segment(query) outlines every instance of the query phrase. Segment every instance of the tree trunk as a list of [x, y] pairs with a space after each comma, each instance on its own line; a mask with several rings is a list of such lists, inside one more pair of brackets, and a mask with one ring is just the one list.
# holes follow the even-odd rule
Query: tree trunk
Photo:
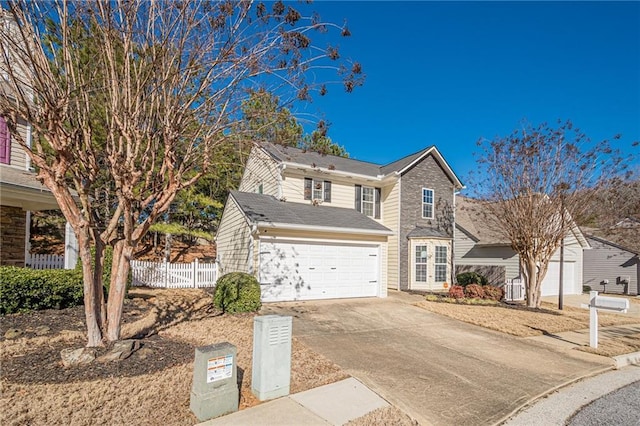
[[105, 245], [99, 239], [95, 239], [95, 249], [94, 262], [95, 268], [93, 272], [94, 282], [94, 289], [96, 297], [96, 313], [98, 320], [98, 324], [103, 333], [106, 331], [107, 320], [106, 317], [106, 307], [104, 295], [103, 280], [104, 263]]
[[539, 270], [535, 259], [525, 259], [521, 257], [520, 264], [524, 277], [525, 281], [527, 301], [527, 307], [534, 308], [540, 308], [541, 300], [541, 283]]
[[84, 305], [87, 329], [87, 347], [95, 347], [102, 346], [102, 334], [98, 320], [99, 316], [100, 308], [95, 290], [93, 270], [91, 262], [91, 253], [89, 237], [79, 232], [78, 238], [80, 258], [81, 259], [83, 276]]
[[107, 317], [108, 325], [106, 337], [108, 341], [117, 341], [120, 337], [121, 321], [130, 265], [130, 261], [134, 248], [126, 243], [123, 239], [116, 243], [114, 247], [112, 273], [107, 306]]

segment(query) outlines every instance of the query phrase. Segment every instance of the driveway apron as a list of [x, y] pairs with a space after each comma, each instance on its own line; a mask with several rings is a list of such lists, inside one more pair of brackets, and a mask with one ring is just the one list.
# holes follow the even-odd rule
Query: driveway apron
[[419, 297], [393, 292], [385, 299], [361, 299], [273, 304], [263, 306], [262, 314], [293, 315], [294, 336], [316, 351], [326, 356], [388, 401], [403, 410], [421, 424], [446, 425], [484, 425], [497, 423], [527, 402], [543, 393], [581, 377], [599, 372], [612, 365], [609, 359], [574, 350], [554, 348], [541, 343], [505, 335], [434, 314], [412, 305]]

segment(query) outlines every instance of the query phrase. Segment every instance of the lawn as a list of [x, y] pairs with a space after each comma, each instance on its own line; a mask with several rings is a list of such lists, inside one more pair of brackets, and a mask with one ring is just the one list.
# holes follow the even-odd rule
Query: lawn
[[[82, 347], [84, 343], [83, 307], [79, 307], [57, 311], [51, 310], [2, 317], [1, 336], [9, 329], [20, 329], [23, 333], [20, 338], [0, 340], [1, 383], [0, 425], [40, 425], [63, 424], [86, 425], [101, 424], [192, 425], [198, 422], [189, 409], [194, 347], [227, 341], [237, 346], [237, 364], [241, 390], [240, 409], [260, 403], [251, 392], [251, 367], [253, 324], [253, 314], [223, 315], [212, 307], [210, 296], [200, 289], [166, 290], [133, 289], [125, 307], [123, 336], [141, 338], [142, 348], [126, 360], [106, 363], [94, 362], [84, 367], [62, 367], [59, 350], [70, 347]], [[299, 392], [349, 377], [339, 367], [294, 339], [292, 353], [291, 393]], [[48, 330], [44, 335], [36, 335], [37, 327], [47, 326]]]
[[[526, 337], [585, 329], [589, 328], [589, 310], [565, 306], [562, 311], [558, 310], [555, 304], [543, 302], [540, 310], [526, 308], [521, 305], [508, 305], [504, 304], [486, 305], [447, 303], [425, 300], [415, 304], [426, 310], [458, 320], [515, 336]], [[640, 335], [634, 335], [608, 342], [604, 342], [596, 351], [589, 348], [580, 348], [587, 351], [607, 356], [611, 356], [640, 350]], [[599, 327], [629, 324], [640, 324], [640, 318], [626, 315], [599, 312]], [[637, 303], [636, 299], [631, 298], [631, 303]]]

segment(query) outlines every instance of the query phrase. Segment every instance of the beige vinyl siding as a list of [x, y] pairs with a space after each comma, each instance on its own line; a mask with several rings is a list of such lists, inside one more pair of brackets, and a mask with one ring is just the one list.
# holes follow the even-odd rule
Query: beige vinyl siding
[[[13, 133], [11, 136], [11, 142], [10, 165], [23, 170], [27, 169], [27, 156], [25, 152], [22, 148], [17, 141], [17, 137]], [[18, 124], [18, 130], [23, 140], [27, 141], [28, 135], [27, 127], [26, 123], [22, 122]]]
[[251, 270], [249, 262], [253, 254], [251, 251], [251, 230], [242, 213], [231, 196], [229, 196], [216, 237], [217, 257], [221, 270], [221, 274], [225, 274], [231, 272], [245, 272], [249, 273]]
[[475, 243], [472, 239], [459, 229], [456, 229], [455, 236], [454, 253], [456, 265], [502, 266], [505, 266], [505, 278], [510, 279], [517, 278], [520, 274], [519, 261], [519, 257], [509, 246], [483, 247], [476, 247]]
[[[331, 182], [331, 201], [325, 204], [335, 207], [355, 209], [355, 182], [351, 180], [340, 179], [325, 173], [317, 173], [313, 172], [305, 173], [301, 171], [290, 171], [285, 168], [285, 173], [282, 183], [283, 197], [289, 202], [306, 203], [310, 203], [310, 200], [304, 200], [304, 178], [311, 178]], [[370, 182], [369, 186], [377, 186]]]
[[257, 193], [258, 185], [263, 184], [263, 194], [275, 196], [279, 198], [281, 195], [279, 190], [280, 172], [276, 161], [267, 154], [261, 148], [254, 148], [251, 153], [247, 162], [243, 176], [240, 184], [239, 191]]
[[388, 250], [387, 281], [388, 288], [399, 289], [398, 235], [399, 223], [399, 208], [398, 204], [399, 200], [399, 181], [396, 181], [393, 185], [389, 185], [382, 188], [381, 194], [382, 224], [395, 233], [388, 238]]

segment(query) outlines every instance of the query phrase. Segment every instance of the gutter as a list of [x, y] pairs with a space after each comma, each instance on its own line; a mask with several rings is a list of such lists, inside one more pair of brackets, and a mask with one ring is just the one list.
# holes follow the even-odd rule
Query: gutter
[[307, 231], [330, 232], [348, 234], [360, 234], [384, 236], [390, 236], [395, 234], [389, 230], [376, 230], [357, 228], [348, 228], [324, 226], [313, 226], [298, 224], [294, 224], [270, 222], [256, 222], [254, 226], [265, 228]]

